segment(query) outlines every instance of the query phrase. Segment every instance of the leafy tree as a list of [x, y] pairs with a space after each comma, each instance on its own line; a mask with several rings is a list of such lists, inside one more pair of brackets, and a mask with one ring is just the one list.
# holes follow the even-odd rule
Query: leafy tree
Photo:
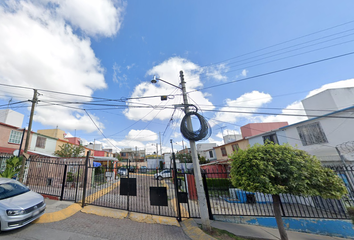
[[339, 199], [347, 192], [342, 180], [330, 169], [323, 167], [320, 162], [315, 156], [311, 156], [304, 151], [296, 149], [287, 144], [283, 145], [279, 145], [268, 142], [264, 145], [257, 144], [246, 150], [240, 150], [232, 155], [231, 181], [234, 186], [250, 192], [259, 192], [272, 195], [274, 212], [280, 235], [282, 240], [288, 239], [281, 216], [280, 205], [280, 198], [279, 194], [290, 194], [306, 196], [320, 196], [324, 198]]
[[55, 151], [54, 154], [60, 157], [78, 157], [82, 156], [85, 150], [83, 146], [81, 145], [78, 146], [67, 143], [60, 146], [59, 145], [60, 150]]
[[121, 153], [117, 153], [116, 158], [119, 160], [117, 161], [122, 161], [123, 159], [121, 155], [119, 154]]
[[203, 156], [201, 156], [198, 154], [199, 163], [201, 164], [205, 164], [211, 162], [209, 160], [205, 160], [207, 159]]
[[178, 153], [176, 155], [176, 159], [179, 159], [180, 163], [184, 163], [184, 162], [188, 163], [192, 163], [192, 158], [190, 154], [186, 154]]
[[17, 174], [18, 174], [21, 168], [22, 162], [22, 157], [19, 158], [14, 156], [6, 160], [6, 167], [4, 171], [5, 172], [0, 173], [0, 177], [8, 178], [12, 178]]

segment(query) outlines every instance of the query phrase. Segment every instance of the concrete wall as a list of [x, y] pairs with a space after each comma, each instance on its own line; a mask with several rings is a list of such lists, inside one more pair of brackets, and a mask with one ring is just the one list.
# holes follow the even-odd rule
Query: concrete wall
[[[323, 235], [336, 237], [340, 237], [354, 239], [354, 231], [352, 222], [348, 220], [342, 220], [320, 219], [298, 218], [293, 218], [283, 217], [284, 225], [285, 229], [294, 231], [310, 233]], [[276, 221], [274, 217], [256, 217], [238, 216], [234, 216], [214, 215], [214, 220], [242, 224], [254, 225], [273, 228], [277, 228]]]
[[[56, 147], [57, 140], [52, 138], [47, 137], [42, 135], [36, 134], [38, 133], [33, 133], [32, 136], [30, 147], [29, 151], [33, 151], [42, 153], [47, 154], [54, 155], [54, 154]], [[46, 139], [45, 148], [42, 148], [36, 147], [37, 138], [38, 136], [45, 137]]]
[[37, 133], [47, 136], [60, 139], [63, 140], [65, 140], [65, 131], [58, 129], [45, 129], [43, 130], [38, 130]]
[[257, 143], [263, 145], [264, 143], [263, 136], [269, 135], [271, 134], [275, 134], [277, 135], [278, 143], [281, 145], [285, 143], [288, 143], [288, 139], [285, 130], [277, 130], [269, 132], [259, 135], [248, 138], [249, 144], [251, 146], [252, 146]]
[[[318, 156], [322, 162], [330, 162], [334, 160], [337, 161], [340, 159], [338, 154], [335, 148], [338, 145], [342, 145], [344, 149], [339, 148], [339, 150], [343, 152], [345, 157], [350, 161], [354, 161], [354, 152], [344, 153], [346, 142], [354, 142], [354, 130], [353, 126], [354, 122], [354, 119], [336, 118], [332, 118], [324, 117], [302, 122], [302, 123], [290, 126], [284, 129], [285, 135], [287, 136], [289, 144], [293, 146], [297, 146], [299, 149], [304, 150], [311, 154]], [[298, 134], [297, 127], [304, 125], [315, 122], [319, 122], [326, 136], [328, 143], [315, 144], [311, 145], [304, 146], [301, 141]], [[330, 116], [354, 116], [354, 114], [351, 110], [351, 112], [342, 112]], [[348, 150], [350, 151], [350, 147]]]
[[[11, 130], [14, 130], [19, 132], [23, 132], [23, 129], [17, 129], [17, 128], [6, 125], [0, 124], [0, 146], [3, 147], [8, 148], [19, 149], [20, 144], [8, 143], [11, 132]], [[24, 148], [27, 135], [27, 131], [25, 132], [22, 148], [23, 150]], [[32, 137], [32, 135], [30, 138], [30, 142]]]
[[4, 110], [0, 110], [0, 122], [17, 127], [17, 128], [21, 128], [23, 123], [24, 115], [18, 112], [14, 111], [10, 109], [2, 109]]
[[[232, 155], [233, 152], [232, 145], [237, 144], [238, 144], [240, 149], [247, 149], [249, 146], [249, 142], [247, 139], [243, 139], [238, 141], [237, 141], [222, 145], [214, 148], [217, 160], [227, 160], [229, 155]], [[222, 156], [221, 148], [224, 147], [225, 147], [227, 154], [227, 156]]]
[[261, 134], [276, 129], [277, 129], [285, 126], [289, 124], [286, 122], [273, 122], [269, 123], [252, 123], [245, 125], [240, 128], [242, 133], [242, 137], [244, 138], [253, 136]]
[[319, 109], [324, 110], [328, 110], [328, 113], [338, 110], [353, 106], [354, 88], [341, 88], [339, 89], [329, 89], [307, 98], [301, 101], [305, 110], [307, 115], [323, 115], [327, 113], [315, 111], [313, 110]]

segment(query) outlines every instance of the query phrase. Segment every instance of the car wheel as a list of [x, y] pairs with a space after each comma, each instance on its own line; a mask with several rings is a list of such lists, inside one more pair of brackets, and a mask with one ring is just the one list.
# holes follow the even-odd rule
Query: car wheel
[[156, 179], [161, 180], [164, 178], [162, 176], [157, 176], [159, 177]]

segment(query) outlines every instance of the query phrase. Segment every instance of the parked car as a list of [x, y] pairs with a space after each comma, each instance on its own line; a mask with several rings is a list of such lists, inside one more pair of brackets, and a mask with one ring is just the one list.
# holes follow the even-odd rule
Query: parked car
[[140, 173], [146, 173], [147, 171], [147, 167], [145, 166], [141, 166], [140, 169]]
[[127, 170], [130, 172], [134, 173], [135, 172], [135, 168], [133, 167], [131, 167]]
[[121, 178], [123, 176], [127, 176], [128, 174], [128, 170], [125, 168], [121, 168], [117, 170], [119, 171], [117, 172], [119, 176], [120, 174]]
[[0, 178], [0, 227], [0, 231], [16, 229], [28, 224], [42, 216], [45, 210], [46, 206], [43, 196], [30, 190], [29, 188], [17, 181], [12, 179], [4, 178]]
[[170, 178], [171, 176], [171, 171], [169, 170], [164, 170], [160, 172], [155, 174], [154, 177], [156, 179], [161, 180], [165, 178]]

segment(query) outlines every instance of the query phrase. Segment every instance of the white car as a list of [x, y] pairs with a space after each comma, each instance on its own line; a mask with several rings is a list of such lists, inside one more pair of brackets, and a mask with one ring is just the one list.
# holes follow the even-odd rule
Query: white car
[[37, 219], [42, 216], [45, 210], [46, 206], [43, 196], [30, 190], [29, 188], [17, 181], [12, 179], [4, 178], [0, 178], [0, 231], [16, 229], [23, 226]]
[[171, 178], [171, 170], [164, 170], [160, 172], [155, 174], [154, 177], [156, 179], [161, 180], [165, 178]]

